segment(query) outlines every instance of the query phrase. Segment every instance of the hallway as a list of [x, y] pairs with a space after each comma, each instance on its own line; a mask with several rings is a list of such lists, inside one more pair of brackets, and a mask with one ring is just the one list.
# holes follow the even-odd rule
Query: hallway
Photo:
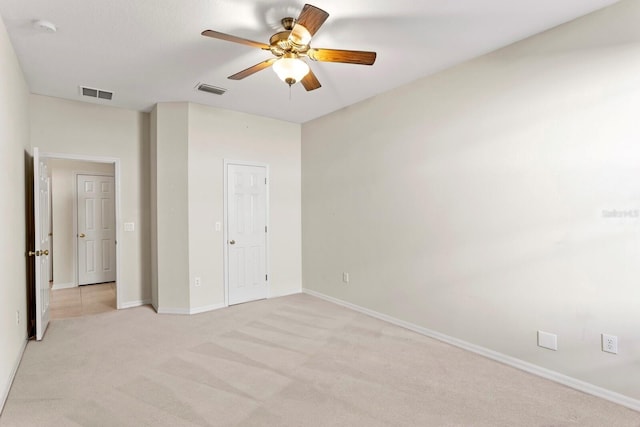
[[102, 313], [116, 310], [116, 282], [102, 284], [88, 285], [65, 289], [51, 290], [51, 319], [56, 320]]

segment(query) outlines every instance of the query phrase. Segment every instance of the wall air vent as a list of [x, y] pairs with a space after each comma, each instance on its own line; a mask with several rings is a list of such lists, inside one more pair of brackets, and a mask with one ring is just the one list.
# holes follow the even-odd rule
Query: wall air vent
[[112, 100], [113, 92], [108, 91], [99, 89], [80, 86], [80, 93], [84, 96], [106, 100]]
[[223, 95], [227, 90], [223, 88], [217, 87], [211, 85], [205, 84], [198, 84], [196, 87], [197, 90], [213, 94], [219, 95]]

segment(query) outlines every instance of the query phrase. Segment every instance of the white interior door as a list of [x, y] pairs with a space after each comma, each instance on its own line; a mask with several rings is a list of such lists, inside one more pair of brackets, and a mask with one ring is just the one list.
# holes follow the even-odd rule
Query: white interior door
[[226, 168], [227, 194], [226, 206], [227, 210], [227, 276], [228, 301], [229, 305], [255, 300], [267, 298], [268, 290], [266, 236], [267, 232], [267, 197], [266, 166], [258, 166], [234, 164], [228, 163]]
[[36, 340], [42, 340], [49, 321], [50, 288], [49, 284], [50, 262], [50, 239], [49, 239], [51, 211], [49, 192], [49, 174], [46, 158], [40, 158], [38, 148], [33, 148], [34, 166], [34, 212], [35, 234], [35, 252], [32, 254], [36, 256], [35, 281], [36, 321]]
[[112, 282], [116, 280], [115, 199], [114, 178], [110, 176], [88, 175], [77, 175], [77, 237], [78, 259], [78, 285]]

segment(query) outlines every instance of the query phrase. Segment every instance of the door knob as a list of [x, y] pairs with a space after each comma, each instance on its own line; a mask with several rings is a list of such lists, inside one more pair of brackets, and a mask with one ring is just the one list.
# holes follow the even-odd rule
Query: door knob
[[85, 236], [85, 234], [84, 233], [80, 233], [79, 236], [80, 238], [84, 238]]
[[31, 256], [40, 256], [40, 251], [38, 250], [36, 251], [28, 251], [28, 255]]
[[230, 242], [229, 240], [229, 244], [234, 245], [236, 243], [235, 240], [231, 240]]
[[46, 249], [43, 251], [41, 251], [41, 255], [49, 256], [47, 255], [49, 255], [49, 251]]

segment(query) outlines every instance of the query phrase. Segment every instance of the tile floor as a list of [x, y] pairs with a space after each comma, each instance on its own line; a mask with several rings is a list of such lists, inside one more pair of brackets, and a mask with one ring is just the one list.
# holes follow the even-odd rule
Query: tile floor
[[51, 320], [68, 318], [101, 313], [116, 310], [116, 283], [109, 283], [90, 285], [85, 285], [73, 288], [55, 290], [51, 290], [50, 299], [50, 316]]

